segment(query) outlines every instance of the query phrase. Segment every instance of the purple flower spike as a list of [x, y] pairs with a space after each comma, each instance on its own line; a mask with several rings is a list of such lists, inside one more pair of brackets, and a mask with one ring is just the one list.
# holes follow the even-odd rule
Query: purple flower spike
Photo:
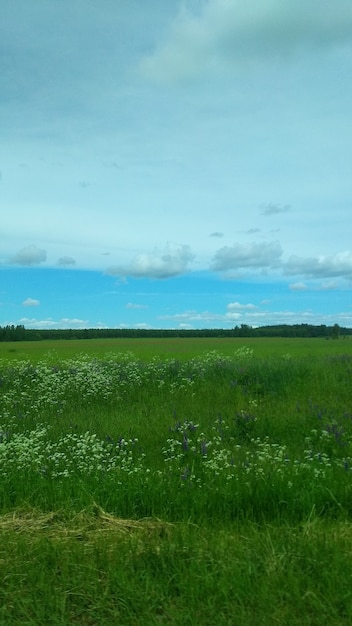
[[190, 471], [188, 466], [186, 466], [183, 471], [181, 475], [181, 479], [185, 481], [186, 480], [188, 479], [190, 475]]

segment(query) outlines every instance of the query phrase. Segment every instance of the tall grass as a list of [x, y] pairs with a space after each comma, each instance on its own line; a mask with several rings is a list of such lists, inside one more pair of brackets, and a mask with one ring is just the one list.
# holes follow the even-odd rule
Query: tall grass
[[351, 574], [352, 456], [351, 355], [255, 357], [251, 348], [239, 348], [230, 356], [214, 351], [186, 360], [154, 358], [147, 362], [130, 353], [108, 353], [97, 359], [84, 354], [62, 361], [52, 352], [35, 364], [28, 360], [0, 361], [1, 409], [0, 432], [0, 531], [2, 535], [0, 562], [7, 583], [2, 588], [2, 623], [52, 624], [258, 624], [348, 624], [352, 601], [348, 578]]

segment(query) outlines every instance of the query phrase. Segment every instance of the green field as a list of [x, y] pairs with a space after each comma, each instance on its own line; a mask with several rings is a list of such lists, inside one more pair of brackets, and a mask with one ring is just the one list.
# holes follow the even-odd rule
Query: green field
[[142, 338], [130, 339], [130, 338], [54, 340], [10, 342], [0, 342], [0, 357], [9, 359], [28, 358], [33, 362], [37, 361], [50, 351], [55, 351], [60, 359], [71, 358], [81, 353], [88, 354], [100, 357], [108, 352], [121, 353], [132, 352], [137, 358], [148, 360], [154, 357], [188, 359], [215, 350], [230, 356], [244, 344], [254, 350], [255, 356], [265, 357], [274, 355], [279, 357], [289, 353], [293, 356], [322, 355], [352, 353], [352, 338], [347, 337], [336, 340], [332, 340], [324, 338], [200, 338]]
[[0, 344], [0, 537], [0, 624], [9, 625], [173, 625], [350, 625], [352, 612], [352, 344], [350, 340], [290, 339], [198, 339], [81, 340]]

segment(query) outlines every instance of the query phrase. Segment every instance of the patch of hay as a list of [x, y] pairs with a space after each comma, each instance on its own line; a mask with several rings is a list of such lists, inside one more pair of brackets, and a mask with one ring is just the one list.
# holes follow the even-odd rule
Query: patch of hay
[[94, 503], [90, 509], [86, 509], [72, 516], [60, 511], [44, 513], [36, 509], [18, 510], [0, 516], [0, 533], [12, 533], [30, 535], [38, 537], [73, 538], [88, 540], [102, 534], [117, 534], [125, 536], [147, 536], [157, 538], [168, 537], [174, 525], [157, 519], [148, 519], [136, 520], [120, 518], [108, 513]]

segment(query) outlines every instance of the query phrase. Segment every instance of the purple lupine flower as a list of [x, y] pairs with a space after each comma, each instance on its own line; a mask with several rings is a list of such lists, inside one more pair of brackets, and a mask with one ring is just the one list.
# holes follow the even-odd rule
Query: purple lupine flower
[[181, 474], [181, 479], [184, 480], [188, 480], [190, 476], [190, 470], [188, 466], [186, 466]]
[[201, 443], [201, 452], [202, 456], [207, 456], [207, 445], [206, 441], [203, 440]]

